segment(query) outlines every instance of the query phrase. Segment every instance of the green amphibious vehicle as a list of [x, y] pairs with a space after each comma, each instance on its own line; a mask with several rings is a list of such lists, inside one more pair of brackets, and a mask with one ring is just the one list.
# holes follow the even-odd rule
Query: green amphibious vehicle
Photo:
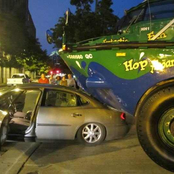
[[60, 55], [76, 76], [82, 88], [102, 102], [106, 104], [129, 113], [137, 117], [137, 132], [140, 143], [147, 154], [151, 159], [161, 166], [171, 171], [174, 171], [174, 0], [149, 0], [142, 3], [126, 12], [125, 16], [118, 22], [116, 35], [94, 38], [73, 44], [68, 43], [68, 38], [66, 38], [66, 25], [63, 37], [63, 42], [62, 49], [58, 50]]

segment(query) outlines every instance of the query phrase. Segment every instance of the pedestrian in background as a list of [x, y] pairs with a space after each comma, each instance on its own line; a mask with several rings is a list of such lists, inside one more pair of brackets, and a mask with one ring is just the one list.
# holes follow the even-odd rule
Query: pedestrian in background
[[41, 77], [38, 81], [38, 83], [49, 84], [49, 80], [46, 78], [44, 72], [43, 74], [42, 72]]
[[71, 74], [68, 74], [67, 85], [68, 87], [72, 87], [76, 88], [76, 84], [74, 79]]
[[57, 76], [56, 79], [55, 83], [56, 85], [60, 85], [61, 78], [59, 77], [61, 76]]
[[66, 76], [63, 76], [61, 82], [60, 80], [60, 85], [65, 86], [67, 86], [67, 81], [65, 77]]
[[56, 84], [55, 77], [54, 79], [53, 75], [52, 73], [49, 79], [49, 84], [55, 85]]

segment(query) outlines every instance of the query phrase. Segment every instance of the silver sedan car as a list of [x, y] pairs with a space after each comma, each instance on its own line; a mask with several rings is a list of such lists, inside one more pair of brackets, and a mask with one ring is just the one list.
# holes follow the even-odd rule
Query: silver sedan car
[[120, 112], [112, 108], [105, 106], [98, 101], [87, 94], [75, 89], [57, 86], [38, 84], [34, 84], [32, 85], [23, 85], [12, 89], [0, 96], [0, 141], [1, 145], [7, 140], [16, 139], [20, 138], [26, 141], [72, 140], [76, 139], [80, 142], [87, 145], [95, 145], [99, 144], [105, 140], [111, 140], [120, 138], [127, 134], [129, 128], [125, 120], [125, 113]]

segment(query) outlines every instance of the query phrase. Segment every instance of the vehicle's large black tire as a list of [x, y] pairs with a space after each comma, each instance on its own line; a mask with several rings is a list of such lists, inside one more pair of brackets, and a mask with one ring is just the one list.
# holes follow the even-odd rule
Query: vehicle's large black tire
[[170, 171], [174, 171], [174, 87], [170, 87], [163, 89], [156, 92], [146, 99], [146, 100], [141, 107], [138, 114], [137, 115], [137, 132], [140, 143], [147, 155], [155, 162], [159, 165]]
[[[98, 123], [90, 123], [86, 124], [80, 127], [77, 133], [77, 138], [80, 143], [90, 146], [98, 145], [102, 143], [104, 141], [106, 134], [106, 130], [104, 126]], [[88, 137], [86, 136], [91, 135]], [[93, 128], [92, 126], [93, 124]], [[91, 143], [90, 141], [91, 139]]]
[[3, 120], [3, 121], [0, 128], [0, 149], [2, 146], [5, 142], [7, 138], [8, 130], [8, 119], [7, 119]]

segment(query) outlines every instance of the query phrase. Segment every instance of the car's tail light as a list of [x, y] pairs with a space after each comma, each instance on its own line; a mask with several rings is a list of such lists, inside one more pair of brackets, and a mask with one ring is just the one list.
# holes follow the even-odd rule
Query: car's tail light
[[120, 118], [123, 120], [127, 119], [126, 118], [126, 114], [125, 113], [121, 113]]

